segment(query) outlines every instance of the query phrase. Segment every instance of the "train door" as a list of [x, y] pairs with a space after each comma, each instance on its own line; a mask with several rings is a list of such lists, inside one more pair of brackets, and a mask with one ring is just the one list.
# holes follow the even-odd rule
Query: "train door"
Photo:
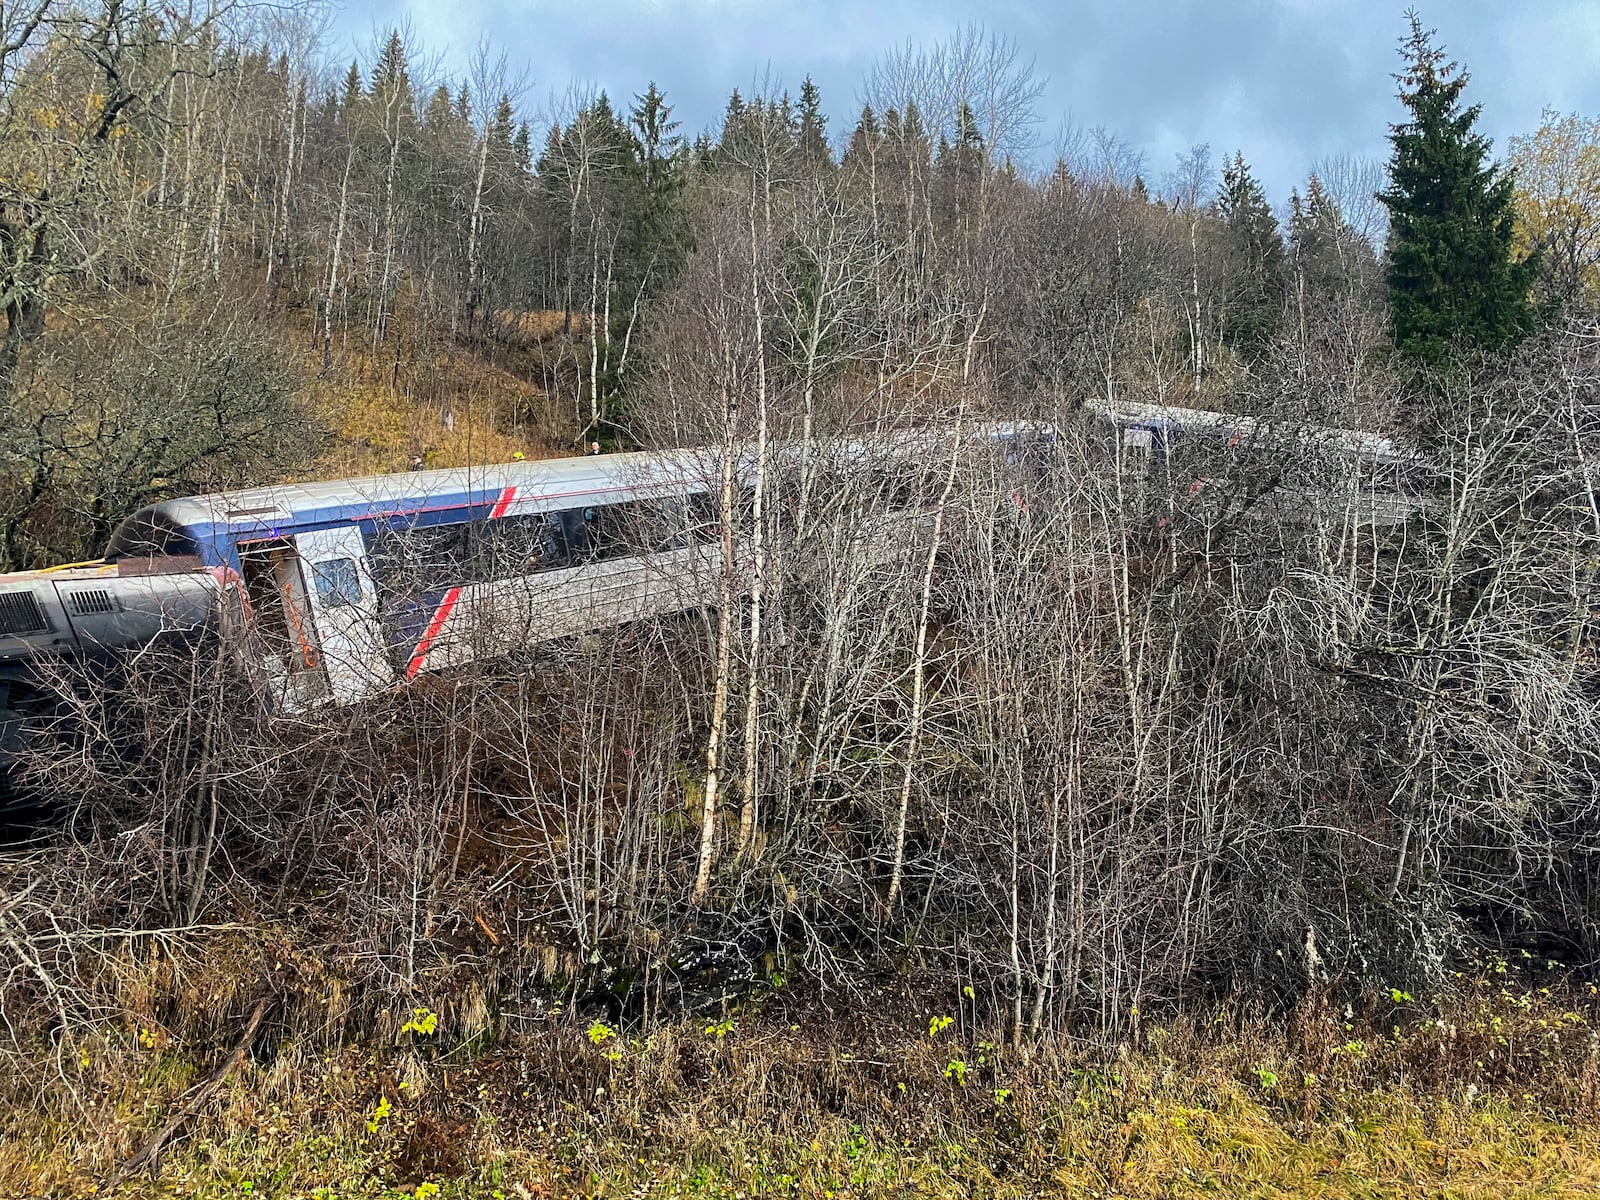
[[379, 618], [376, 590], [367, 563], [362, 533], [356, 526], [301, 533], [294, 539], [309, 587], [309, 598], [324, 667], [333, 698], [340, 703], [355, 700], [392, 683], [394, 677]]
[[254, 617], [251, 629], [251, 643], [263, 666], [275, 703], [293, 712], [328, 698], [329, 686], [305, 581], [294, 549], [287, 540], [275, 539], [241, 544], [239, 550], [243, 579]]

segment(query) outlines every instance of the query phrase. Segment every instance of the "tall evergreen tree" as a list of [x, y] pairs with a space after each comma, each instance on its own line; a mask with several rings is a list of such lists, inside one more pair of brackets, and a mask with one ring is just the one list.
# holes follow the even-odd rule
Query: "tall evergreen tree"
[[1297, 190], [1291, 193], [1288, 235], [1290, 256], [1297, 287], [1302, 297], [1317, 300], [1355, 292], [1365, 292], [1376, 275], [1376, 259], [1371, 247], [1345, 219], [1337, 201], [1328, 191], [1318, 174], [1313, 171], [1308, 179], [1304, 196]]
[[494, 116], [488, 132], [492, 149], [497, 155], [510, 150], [516, 129], [515, 111], [508, 93], [502, 93], [496, 105]]
[[1223, 227], [1228, 278], [1228, 307], [1225, 329], [1230, 344], [1249, 357], [1261, 354], [1276, 333], [1282, 320], [1285, 252], [1278, 224], [1263, 190], [1240, 153], [1224, 164], [1222, 185], [1215, 206]]
[[672, 117], [673, 106], [669, 105], [655, 83], [651, 80], [645, 93], [636, 97], [629, 119], [639, 141], [641, 164], [646, 188], [655, 192], [669, 178], [683, 148], [683, 139], [677, 133], [681, 123]]
[[347, 112], [351, 111], [360, 101], [364, 95], [363, 79], [358, 61], [352, 60], [346, 74], [342, 94], [342, 108]]
[[1535, 312], [1528, 296], [1538, 268], [1533, 257], [1519, 261], [1513, 257], [1514, 217], [1513, 179], [1489, 158], [1489, 140], [1474, 128], [1482, 107], [1461, 102], [1469, 75], [1446, 57], [1412, 10], [1409, 36], [1402, 47], [1407, 69], [1396, 76], [1410, 119], [1391, 128], [1390, 187], [1378, 197], [1390, 212], [1388, 285], [1396, 345], [1402, 352], [1432, 367], [1444, 366], [1458, 341], [1496, 351], [1513, 344], [1535, 326]]
[[726, 106], [718, 148], [720, 156], [726, 161], [738, 161], [743, 153], [748, 137], [749, 116], [746, 104], [738, 89], [734, 88]]
[[405, 46], [399, 32], [395, 31], [391, 34], [371, 72], [371, 95], [408, 118], [414, 115], [414, 102]]
[[831, 164], [831, 153], [826, 136], [827, 119], [820, 106], [820, 90], [808, 75], [802, 84], [799, 107], [800, 125], [798, 136], [798, 150], [802, 162], [812, 169]]
[[652, 278], [663, 282], [675, 273], [686, 251], [688, 237], [687, 218], [683, 208], [682, 196], [689, 152], [678, 130], [681, 123], [672, 116], [673, 108], [652, 80], [644, 94], [636, 95], [629, 119], [637, 140], [643, 198], [641, 221], [641, 251], [652, 262]]
[[863, 108], [846, 152], [846, 156], [870, 153], [882, 136], [882, 129], [871, 105], [867, 104]]
[[533, 162], [531, 150], [531, 132], [527, 121], [519, 122], [516, 134], [513, 140], [513, 148], [515, 160], [522, 172], [526, 174], [531, 174], [533, 169]]

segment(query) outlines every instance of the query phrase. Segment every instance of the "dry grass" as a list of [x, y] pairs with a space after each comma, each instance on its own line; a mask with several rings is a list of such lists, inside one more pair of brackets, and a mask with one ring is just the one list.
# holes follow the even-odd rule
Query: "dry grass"
[[374, 373], [365, 354], [348, 355], [328, 378], [310, 378], [307, 391], [334, 437], [311, 471], [316, 478], [345, 477], [410, 469], [418, 458], [428, 469], [505, 462], [519, 452], [531, 459], [567, 452], [549, 443], [542, 425], [528, 420], [528, 413], [542, 411], [545, 399], [539, 388], [478, 357], [441, 350], [409, 364], [397, 381], [380, 369]]
[[[400, 1030], [405, 1014], [356, 1030], [321, 1015], [349, 1008], [334, 979], [278, 957], [280, 998], [247, 1066], [168, 1148], [156, 1173], [126, 1185], [129, 1197], [393, 1197], [404, 1194], [475, 1198], [539, 1196], [1292, 1196], [1587, 1196], [1600, 1193], [1600, 1130], [1595, 1121], [1596, 993], [1536, 964], [1521, 973], [1495, 961], [1430, 1002], [1378, 995], [1350, 1017], [1317, 1001], [1273, 1022], [1221, 1005], [1204, 1020], [1146, 1025], [1135, 1041], [1115, 1047], [1063, 1039], [1015, 1050], [957, 1022], [930, 1034], [930, 1015], [904, 982], [885, 986], [840, 1017], [791, 989], [767, 992], [726, 1017], [681, 1022], [640, 1035], [550, 1005], [526, 1031], [490, 1040], [491, 1012], [481, 991], [430, 998], [441, 1018], [431, 1033]], [[32, 1083], [13, 1079], [0, 1129], [0, 1196], [88, 1196], [175, 1108], [184, 1091], [226, 1053], [227, 1027], [215, 1010], [245, 1005], [248, 990], [158, 961], [125, 963], [127, 1013], [64, 1058], [44, 1053]], [[244, 966], [237, 947], [216, 959], [231, 978]]]
[[[551, 379], [549, 342], [561, 336], [560, 312], [497, 313], [496, 323], [507, 322], [518, 337], [459, 340], [428, 323], [420, 297], [403, 288], [387, 342], [376, 352], [361, 337], [337, 336], [333, 346], [330, 369], [325, 370], [311, 311], [294, 308], [283, 315], [285, 350], [298, 367], [305, 395], [328, 435], [328, 443], [305, 477], [334, 478], [408, 470], [420, 459], [428, 469], [506, 462], [519, 452], [530, 460], [572, 453], [569, 406], [555, 412], [547, 387]], [[587, 327], [580, 319], [575, 337]]]
[[560, 310], [535, 310], [499, 309], [493, 315], [493, 327], [496, 338], [508, 344], [522, 346], [535, 345], [561, 338], [587, 339], [591, 323], [588, 314], [575, 312], [569, 315]]

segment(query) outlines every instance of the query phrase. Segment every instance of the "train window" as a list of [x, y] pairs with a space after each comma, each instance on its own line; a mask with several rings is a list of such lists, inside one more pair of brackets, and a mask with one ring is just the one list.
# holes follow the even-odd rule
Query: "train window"
[[568, 556], [559, 513], [539, 513], [508, 517], [490, 522], [481, 530], [479, 550], [479, 576], [488, 579], [508, 579], [568, 566]]
[[355, 605], [361, 601], [362, 595], [359, 573], [355, 562], [348, 558], [338, 558], [318, 562], [312, 565], [313, 580], [320, 608], [330, 608]]
[[368, 532], [367, 543], [370, 568], [380, 592], [410, 591], [410, 582], [407, 578], [406, 529], [379, 526]]
[[648, 507], [648, 512], [640, 524], [638, 544], [660, 551], [686, 548], [691, 542], [686, 498], [674, 496], [664, 498]]
[[614, 540], [613, 522], [607, 519], [605, 507], [593, 505], [563, 511], [560, 515], [567, 546], [575, 562], [595, 561], [608, 557]]
[[668, 548], [683, 542], [681, 503], [676, 513], [670, 513], [662, 504], [652, 501], [634, 501], [601, 506], [586, 506], [563, 511], [559, 516], [567, 548], [575, 562], [603, 561], [637, 554], [647, 550]]
[[369, 537], [369, 554], [374, 575], [386, 591], [406, 595], [443, 591], [472, 581], [474, 538], [469, 523], [454, 523], [449, 525], [380, 527]]
[[689, 497], [689, 535], [692, 540], [698, 542], [709, 542], [717, 540], [722, 532], [718, 498], [707, 492], [696, 492]]
[[672, 535], [666, 526], [666, 519], [662, 506], [656, 501], [633, 501], [607, 506], [602, 509], [602, 553], [605, 558], [634, 555], [660, 547], [663, 542], [670, 542]]
[[104, 558], [114, 561], [123, 558], [183, 557], [200, 557], [200, 547], [192, 536], [156, 506], [150, 506], [136, 512], [121, 523], [111, 537]]
[[558, 514], [566, 546], [574, 562], [587, 562], [596, 557], [595, 553], [599, 506], [584, 506], [586, 507], [566, 510]]
[[472, 582], [473, 538], [471, 525], [466, 523], [420, 527], [409, 532], [410, 551], [415, 567], [417, 585], [425, 592], [439, 591]]

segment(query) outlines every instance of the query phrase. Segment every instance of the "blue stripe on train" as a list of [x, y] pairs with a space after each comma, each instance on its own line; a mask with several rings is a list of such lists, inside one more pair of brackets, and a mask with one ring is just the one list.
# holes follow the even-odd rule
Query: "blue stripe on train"
[[367, 541], [376, 528], [418, 528], [488, 519], [501, 495], [500, 488], [491, 492], [459, 493], [440, 496], [410, 497], [397, 501], [359, 505], [340, 505], [296, 512], [276, 523], [252, 522], [192, 524], [182, 528], [201, 548], [203, 564], [209, 567], [225, 567], [240, 571], [239, 543], [287, 538], [308, 532], [359, 524]]

